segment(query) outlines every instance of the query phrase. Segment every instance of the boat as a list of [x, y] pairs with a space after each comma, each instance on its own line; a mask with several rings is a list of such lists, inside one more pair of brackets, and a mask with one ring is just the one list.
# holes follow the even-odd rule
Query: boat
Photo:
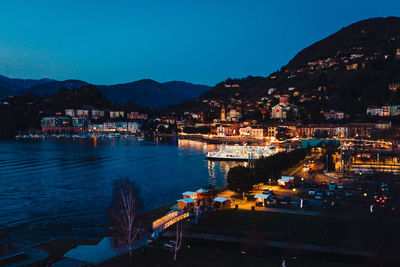
[[207, 159], [214, 160], [225, 160], [242, 161], [253, 160], [268, 157], [278, 152], [274, 145], [262, 146], [258, 146], [236, 145], [222, 145], [218, 151], [212, 151], [207, 153]]

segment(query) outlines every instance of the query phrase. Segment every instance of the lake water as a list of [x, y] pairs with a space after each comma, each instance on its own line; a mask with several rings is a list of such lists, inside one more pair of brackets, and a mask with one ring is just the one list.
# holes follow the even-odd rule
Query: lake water
[[26, 140], [0, 140], [0, 229], [12, 225], [38, 223], [50, 229], [50, 222], [53, 222], [54, 231], [64, 228], [76, 228], [82, 225], [101, 224], [110, 201], [114, 182], [121, 177], [129, 177], [139, 187], [144, 209], [149, 210], [172, 202], [181, 197], [181, 193], [188, 190], [196, 190], [208, 184], [224, 186], [226, 173], [234, 163], [212, 162], [205, 159], [205, 155], [208, 150], [216, 149], [216, 145], [208, 145], [197, 141], [177, 140], [162, 141], [158, 140], [138, 140], [134, 138], [123, 138], [119, 139], [82, 139], [78, 140], [68, 139]]

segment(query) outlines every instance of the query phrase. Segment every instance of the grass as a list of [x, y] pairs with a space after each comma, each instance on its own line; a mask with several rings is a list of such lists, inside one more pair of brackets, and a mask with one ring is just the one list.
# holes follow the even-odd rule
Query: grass
[[376, 251], [378, 247], [387, 246], [387, 250], [394, 254], [400, 247], [400, 242], [397, 241], [400, 234], [400, 222], [385, 222], [377, 220], [365, 220], [365, 218], [361, 218], [349, 220], [326, 216], [313, 216], [256, 211], [234, 210], [217, 212], [201, 220], [198, 225], [193, 227], [200, 231], [245, 236], [249, 236], [254, 235], [260, 238], [293, 242], [342, 247], [352, 249]]
[[213, 242], [201, 243], [194, 241], [187, 241], [178, 253], [176, 262], [173, 261], [173, 252], [165, 250], [159, 247], [147, 248], [144, 250], [135, 251], [132, 258], [126, 254], [99, 265], [100, 267], [123, 266], [206, 266], [210, 267], [213, 266], [282, 266], [282, 256], [284, 256], [286, 261], [286, 266], [301, 267], [328, 266], [326, 267], [341, 266], [347, 267], [354, 266], [359, 266], [354, 263], [339, 262], [332, 259], [314, 258], [281, 254], [279, 252], [253, 251], [246, 250], [239, 245], [229, 245]]

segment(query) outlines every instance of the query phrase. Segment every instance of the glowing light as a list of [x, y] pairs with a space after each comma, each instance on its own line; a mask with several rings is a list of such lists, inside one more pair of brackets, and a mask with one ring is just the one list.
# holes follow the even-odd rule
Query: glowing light
[[168, 221], [177, 216], [178, 216], [178, 212], [176, 211], [171, 213], [170, 213], [162, 217], [155, 221], [154, 221], [152, 225], [153, 229], [158, 227], [162, 225], [164, 223]]

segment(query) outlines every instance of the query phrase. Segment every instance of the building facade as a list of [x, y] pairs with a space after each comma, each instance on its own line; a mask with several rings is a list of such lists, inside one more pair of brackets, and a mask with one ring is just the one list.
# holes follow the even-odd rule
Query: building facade
[[263, 139], [264, 137], [264, 129], [260, 127], [256, 127], [246, 126], [248, 127], [243, 127], [239, 129], [239, 133], [241, 137], [248, 137], [256, 139]]

